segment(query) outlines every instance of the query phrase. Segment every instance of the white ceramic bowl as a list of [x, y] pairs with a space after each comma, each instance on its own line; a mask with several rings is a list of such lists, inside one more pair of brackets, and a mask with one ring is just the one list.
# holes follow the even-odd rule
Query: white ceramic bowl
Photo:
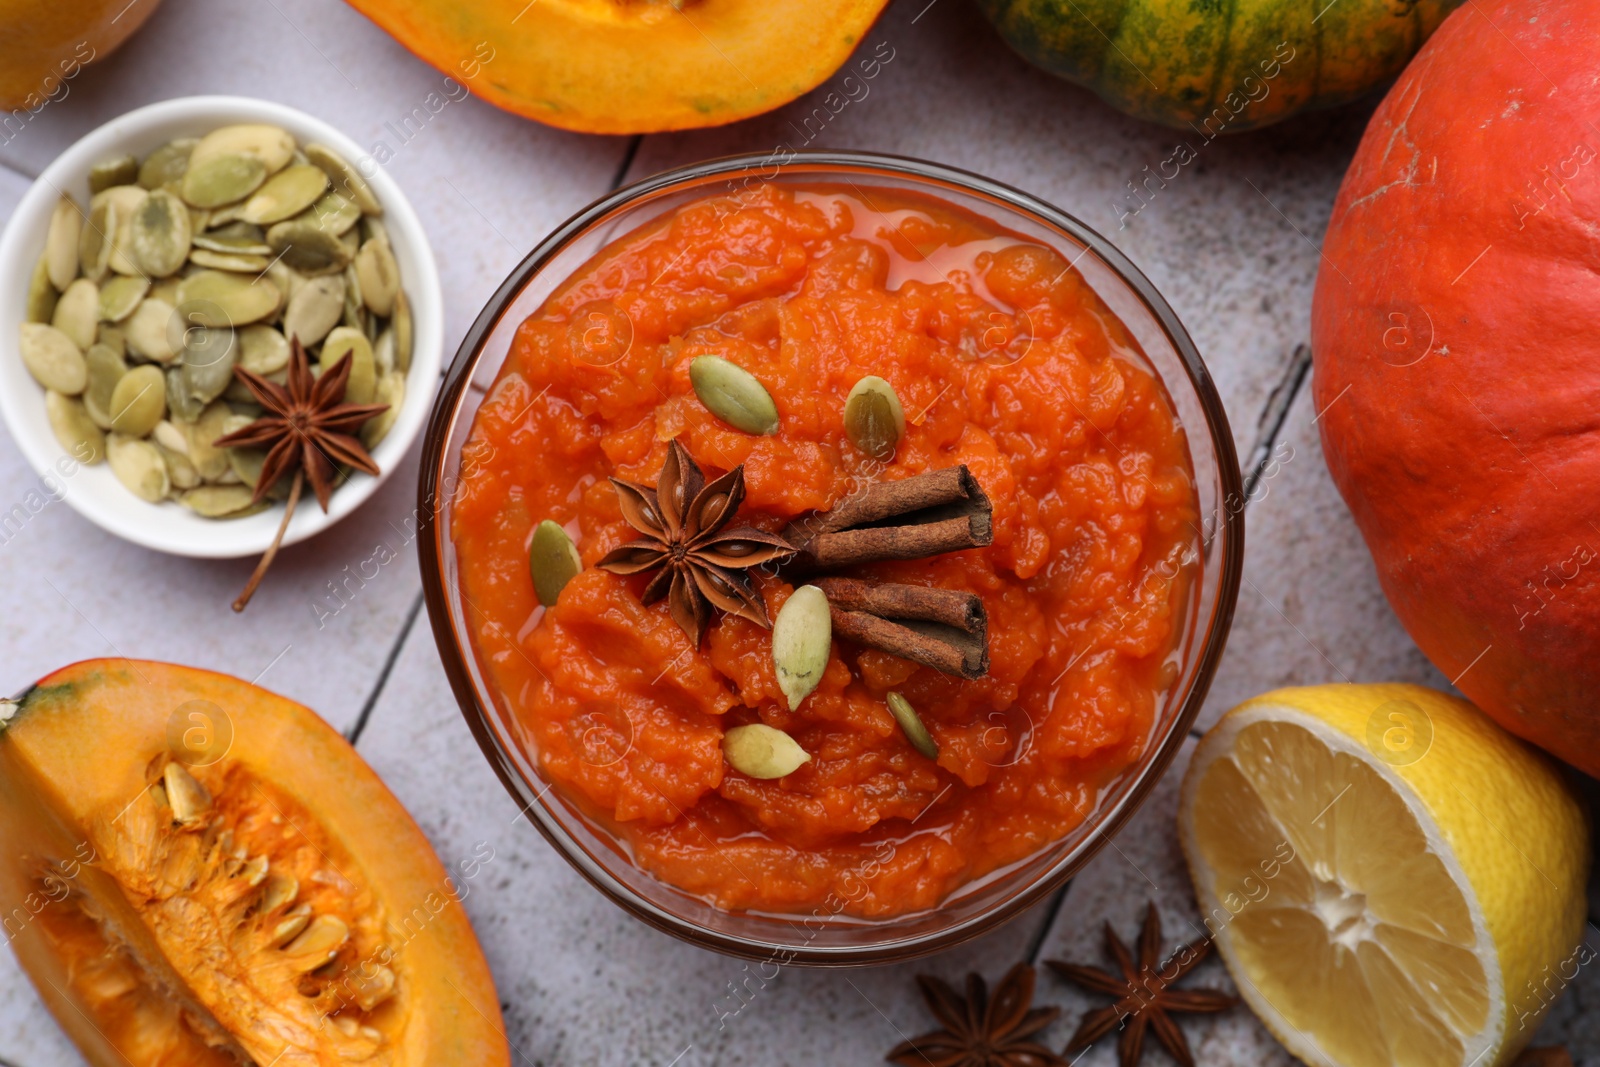
[[[19, 328], [24, 319], [27, 284], [45, 241], [50, 215], [61, 192], [70, 192], [83, 207], [88, 203], [87, 175], [91, 164], [128, 151], [140, 157], [177, 136], [200, 136], [222, 125], [247, 122], [273, 123], [289, 131], [299, 143], [318, 142], [334, 149], [355, 167], [366, 154], [356, 142], [317, 118], [281, 104], [243, 97], [199, 96], [169, 100], [132, 111], [93, 130], [61, 154], [29, 189], [0, 236], [0, 412], [27, 462], [79, 513], [114, 534], [148, 548], [192, 557], [225, 558], [259, 554], [268, 547], [282, 518], [281, 504], [245, 519], [203, 519], [174, 502], [145, 503], [118, 482], [104, 462], [88, 468], [76, 464], [57, 441], [46, 419], [43, 390], [25, 369], [18, 352]], [[286, 532], [285, 545], [310, 537], [352, 512], [397, 468], [428, 417], [439, 378], [442, 354], [442, 296], [433, 254], [419, 220], [395, 181], [376, 164], [361, 169], [385, 209], [382, 216], [397, 258], [414, 320], [414, 344], [404, 403], [396, 423], [372, 455], [383, 473], [376, 478], [358, 473], [334, 493], [325, 515], [307, 490]]]

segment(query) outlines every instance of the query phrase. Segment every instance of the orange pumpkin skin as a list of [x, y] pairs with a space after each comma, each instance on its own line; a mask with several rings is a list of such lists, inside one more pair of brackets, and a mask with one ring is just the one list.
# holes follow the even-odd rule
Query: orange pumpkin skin
[[1592, 775], [1600, 773], [1600, 408], [1600, 87], [1593, 58], [1600, 54], [1600, 6], [1588, 0], [1486, 0], [1461, 7], [1426, 45], [1377, 110], [1341, 188], [1328, 229], [1313, 305], [1314, 397], [1327, 463], [1366, 540], [1391, 605], [1422, 650], [1469, 698], [1512, 731]]

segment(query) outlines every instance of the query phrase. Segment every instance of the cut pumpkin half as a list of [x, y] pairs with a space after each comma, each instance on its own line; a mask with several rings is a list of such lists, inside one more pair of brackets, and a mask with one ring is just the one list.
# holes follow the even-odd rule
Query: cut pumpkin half
[[356, 8], [418, 56], [495, 106], [547, 124], [579, 132], [629, 134], [720, 125], [771, 110], [818, 86], [844, 63], [886, 4], [886, 0], [485, 0], [469, 4], [424, 0], [348, 0]]
[[0, 703], [0, 884], [9, 941], [54, 1016], [96, 1067], [265, 1064], [296, 1067], [510, 1063], [492, 979], [459, 900], [462, 871], [450, 877], [409, 815], [344, 739], [307, 708], [229, 676], [160, 663], [108, 659], [75, 664], [42, 680], [21, 701]]

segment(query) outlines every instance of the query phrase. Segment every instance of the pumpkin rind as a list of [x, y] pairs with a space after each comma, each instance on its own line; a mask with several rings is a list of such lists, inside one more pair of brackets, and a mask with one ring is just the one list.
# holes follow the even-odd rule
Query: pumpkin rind
[[1357, 98], [1394, 76], [1460, 0], [1170, 0], [979, 0], [979, 4], [1010, 46], [1036, 66], [1092, 90], [1117, 109], [1142, 120], [1193, 130], [1206, 138], [1270, 125], [1302, 110], [1331, 107]]
[[469, 5], [436, 0], [348, 0], [357, 9], [418, 56], [487, 101], [506, 110], [557, 127], [589, 133], [634, 134], [718, 125], [773, 110], [819, 85], [847, 60], [888, 0], [586, 0], [479, 0]]
[[[114, 659], [81, 662], [50, 675], [31, 690], [0, 731], [0, 894], [24, 907], [6, 916], [11, 945], [54, 1015], [92, 1063], [125, 1067], [156, 1061], [129, 1047], [141, 1027], [111, 1025], [129, 1020], [96, 1019], [96, 1003], [85, 993], [84, 958], [69, 958], [74, 930], [94, 928], [78, 911], [40, 891], [35, 865], [42, 860], [66, 863], [72, 885], [124, 936], [160, 994], [149, 1001], [199, 1003], [186, 996], [183, 961], [166, 954], [125, 888], [112, 879], [107, 833], [148, 789], [151, 768], [172, 759], [169, 732], [176, 713], [193, 700], [222, 708], [233, 735], [225, 756], [195, 769], [195, 774], [240, 776], [276, 793], [288, 824], [315, 837], [341, 878], [351, 878], [385, 928], [404, 931], [392, 949], [398, 991], [370, 1017], [385, 1033], [388, 1065], [460, 1064], [509, 1065], [509, 1054], [492, 979], [453, 885], [428, 843], [402, 806], [341, 736], [305, 707], [226, 675], [160, 663]], [[303, 812], [314, 825], [303, 825], [292, 812]]]
[[1504, 727], [1591, 774], [1600, 774], [1600, 527], [1593, 515], [1600, 484], [1600, 358], [1596, 234], [1600, 219], [1600, 91], [1593, 60], [1600, 52], [1600, 6], [1575, 0], [1499, 0], [1471, 4], [1450, 17], [1394, 87], [1375, 115], [1341, 188], [1326, 237], [1313, 305], [1314, 400], [1328, 466], [1365, 538], [1389, 601], [1413, 638], [1443, 674]]
[[25, 121], [52, 101], [61, 100], [71, 90], [68, 84], [86, 64], [106, 58], [142, 25], [157, 8], [159, 0], [129, 5], [126, 0], [78, 0], [70, 5], [47, 0], [0, 0], [0, 24], [6, 31], [0, 38], [0, 109], [17, 112], [28, 111], [29, 115], [12, 116], [5, 132], [14, 136], [17, 121]]

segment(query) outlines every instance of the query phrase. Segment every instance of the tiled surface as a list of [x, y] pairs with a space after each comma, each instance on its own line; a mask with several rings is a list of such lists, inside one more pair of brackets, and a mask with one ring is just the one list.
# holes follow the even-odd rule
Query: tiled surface
[[[470, 99], [450, 103], [413, 136], [396, 136], [395, 124], [445, 82], [346, 6], [326, 0], [275, 0], [263, 6], [167, 0], [142, 32], [111, 60], [86, 70], [22, 135], [0, 147], [0, 216], [8, 212], [31, 176], [81, 133], [131, 106], [194, 92], [240, 93], [277, 99], [323, 116], [375, 151], [381, 141], [438, 250], [447, 308], [447, 355], [504, 274], [551, 227], [608, 188], [623, 167], [629, 179], [706, 157], [787, 145], [871, 149], [924, 157], [984, 173], [1047, 198], [1112, 237], [1171, 301], [1205, 354], [1228, 409], [1241, 456], [1258, 449], [1275, 458], [1248, 513], [1247, 578], [1230, 647], [1202, 721], [1272, 685], [1399, 677], [1441, 684], [1384, 606], [1367, 554], [1321, 463], [1312, 411], [1291, 354], [1305, 338], [1318, 240], [1341, 174], [1366, 119], [1360, 107], [1197, 148], [1198, 158], [1133, 214], [1127, 188], [1172, 152], [1180, 135], [1123, 120], [1088, 94], [1032, 71], [1006, 51], [965, 0], [901, 1], [865, 39], [860, 52], [884, 60], [867, 93], [821, 124], [814, 115], [820, 92], [775, 114], [727, 128], [633, 140], [566, 135], [504, 114]], [[1187, 752], [1139, 816], [1074, 882], [1057, 914], [1040, 909], [981, 941], [919, 964], [855, 972], [785, 971], [731, 1018], [727, 983], [745, 980], [744, 966], [646, 930], [594, 892], [539, 839], [489, 772], [455, 706], [424, 619], [413, 626], [419, 585], [411, 543], [414, 459], [360, 513], [312, 542], [285, 551], [245, 619], [226, 608], [250, 565], [173, 560], [121, 544], [55, 502], [0, 541], [0, 587], [13, 595], [0, 631], [5, 690], [79, 657], [112, 653], [173, 659], [256, 677], [348, 728], [372, 704], [358, 747], [413, 812], [447, 863], [486, 843], [495, 850], [488, 877], [466, 903], [493, 966], [518, 1064], [794, 1064], [875, 1062], [903, 1036], [930, 1028], [910, 979], [920, 969], [954, 978], [975, 967], [993, 979], [1037, 943], [1040, 957], [1096, 958], [1102, 921], [1133, 937], [1145, 899], [1161, 902], [1174, 943], [1196, 916], [1172, 835], [1176, 786]], [[0, 952], [0, 1061], [20, 1067], [78, 1063], [8, 955]], [[1284, 1065], [1286, 1057], [1244, 1010], [1186, 1026], [1202, 1063]], [[1558, 1003], [1547, 1033], [1571, 1041], [1580, 1062], [1600, 1063], [1589, 974]], [[25, 499], [37, 481], [8, 442], [0, 442], [0, 512]], [[1045, 1038], [1059, 1046], [1086, 1001], [1054, 978], [1040, 977], [1040, 1000], [1068, 1010]], [[399, 556], [370, 580], [351, 579], [383, 544]], [[1209, 962], [1194, 980], [1226, 987], [1226, 973]], [[1111, 1064], [1104, 1047], [1081, 1062]]]

